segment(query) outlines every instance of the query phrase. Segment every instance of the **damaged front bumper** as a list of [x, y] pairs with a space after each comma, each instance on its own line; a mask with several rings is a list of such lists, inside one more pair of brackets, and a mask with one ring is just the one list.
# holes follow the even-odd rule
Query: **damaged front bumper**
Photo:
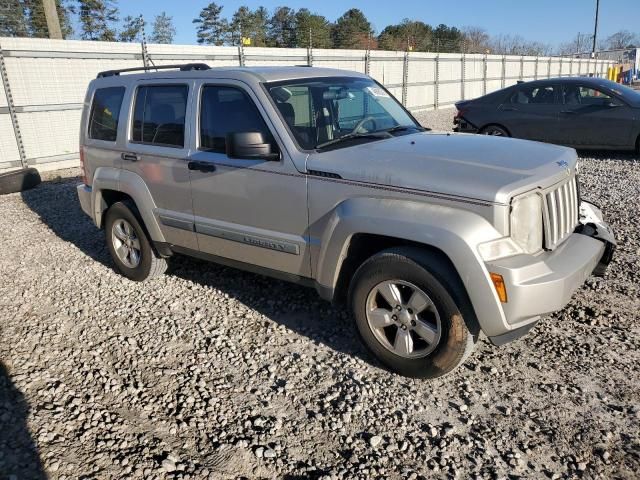
[[580, 224], [574, 232], [597, 239], [605, 244], [604, 252], [600, 260], [593, 271], [593, 275], [598, 276], [603, 276], [608, 266], [612, 259], [617, 244], [615, 238], [611, 229], [604, 221], [602, 212], [597, 206], [587, 201], [583, 200], [580, 205], [579, 216]]
[[580, 224], [571, 236], [552, 251], [547, 251], [535, 256], [525, 255], [518, 255], [486, 263], [487, 269], [502, 276], [509, 300], [501, 305], [507, 322], [512, 328], [503, 334], [489, 337], [494, 344], [499, 345], [512, 341], [527, 333], [543, 315], [560, 310], [566, 306], [575, 292], [590, 275], [603, 275], [612, 258], [616, 244], [612, 231], [604, 221], [600, 209], [591, 203], [582, 202], [580, 206]]

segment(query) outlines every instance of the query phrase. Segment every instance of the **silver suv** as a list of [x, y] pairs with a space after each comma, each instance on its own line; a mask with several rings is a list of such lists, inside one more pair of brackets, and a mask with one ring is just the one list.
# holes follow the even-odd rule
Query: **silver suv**
[[84, 179], [77, 189], [82, 208], [106, 234], [106, 241], [117, 270], [130, 279], [142, 281], [165, 272], [168, 257], [179, 252], [314, 287], [325, 300], [348, 302], [363, 342], [385, 366], [406, 376], [438, 377], [456, 368], [470, 354], [482, 331], [497, 346], [526, 334], [544, 314], [561, 309], [590, 274], [603, 274], [616, 244], [597, 207], [580, 200], [576, 171], [577, 157], [573, 149], [520, 140], [426, 131], [384, 87], [366, 75], [334, 69], [293, 67], [211, 68], [203, 64], [187, 64], [134, 73], [131, 69], [103, 72], [89, 84], [81, 123], [80, 148]]

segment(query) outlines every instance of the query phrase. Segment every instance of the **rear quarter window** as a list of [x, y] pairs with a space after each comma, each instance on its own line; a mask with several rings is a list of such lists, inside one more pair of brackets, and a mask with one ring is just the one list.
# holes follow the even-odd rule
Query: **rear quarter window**
[[94, 95], [89, 122], [89, 138], [99, 140], [115, 142], [117, 138], [118, 121], [123, 98], [125, 91], [125, 87], [110, 87], [97, 89]]

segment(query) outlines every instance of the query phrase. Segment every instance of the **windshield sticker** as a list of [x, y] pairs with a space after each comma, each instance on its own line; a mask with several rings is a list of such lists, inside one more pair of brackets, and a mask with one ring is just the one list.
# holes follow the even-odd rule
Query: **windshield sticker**
[[373, 96], [378, 97], [389, 98], [389, 96], [386, 91], [379, 87], [366, 87], [366, 90]]

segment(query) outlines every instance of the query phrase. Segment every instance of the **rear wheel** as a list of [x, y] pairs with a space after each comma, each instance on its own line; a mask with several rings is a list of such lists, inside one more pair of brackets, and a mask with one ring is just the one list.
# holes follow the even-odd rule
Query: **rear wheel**
[[463, 295], [453, 290], [460, 288], [454, 274], [443, 260], [416, 248], [404, 247], [384, 251], [370, 258], [357, 271], [351, 284], [350, 300], [358, 331], [364, 343], [381, 362], [391, 370], [410, 377], [433, 378], [444, 375], [463, 363], [473, 349], [477, 339], [467, 325], [460, 308], [454, 299]]
[[510, 136], [508, 132], [502, 127], [495, 125], [490, 125], [488, 126], [483, 128], [480, 133], [484, 135], [486, 135], [508, 137]]
[[155, 254], [146, 233], [138, 216], [136, 206], [131, 202], [117, 202], [110, 207], [106, 214], [105, 229], [107, 246], [118, 271], [128, 278], [135, 281], [143, 281], [163, 274], [167, 268], [167, 261]]

